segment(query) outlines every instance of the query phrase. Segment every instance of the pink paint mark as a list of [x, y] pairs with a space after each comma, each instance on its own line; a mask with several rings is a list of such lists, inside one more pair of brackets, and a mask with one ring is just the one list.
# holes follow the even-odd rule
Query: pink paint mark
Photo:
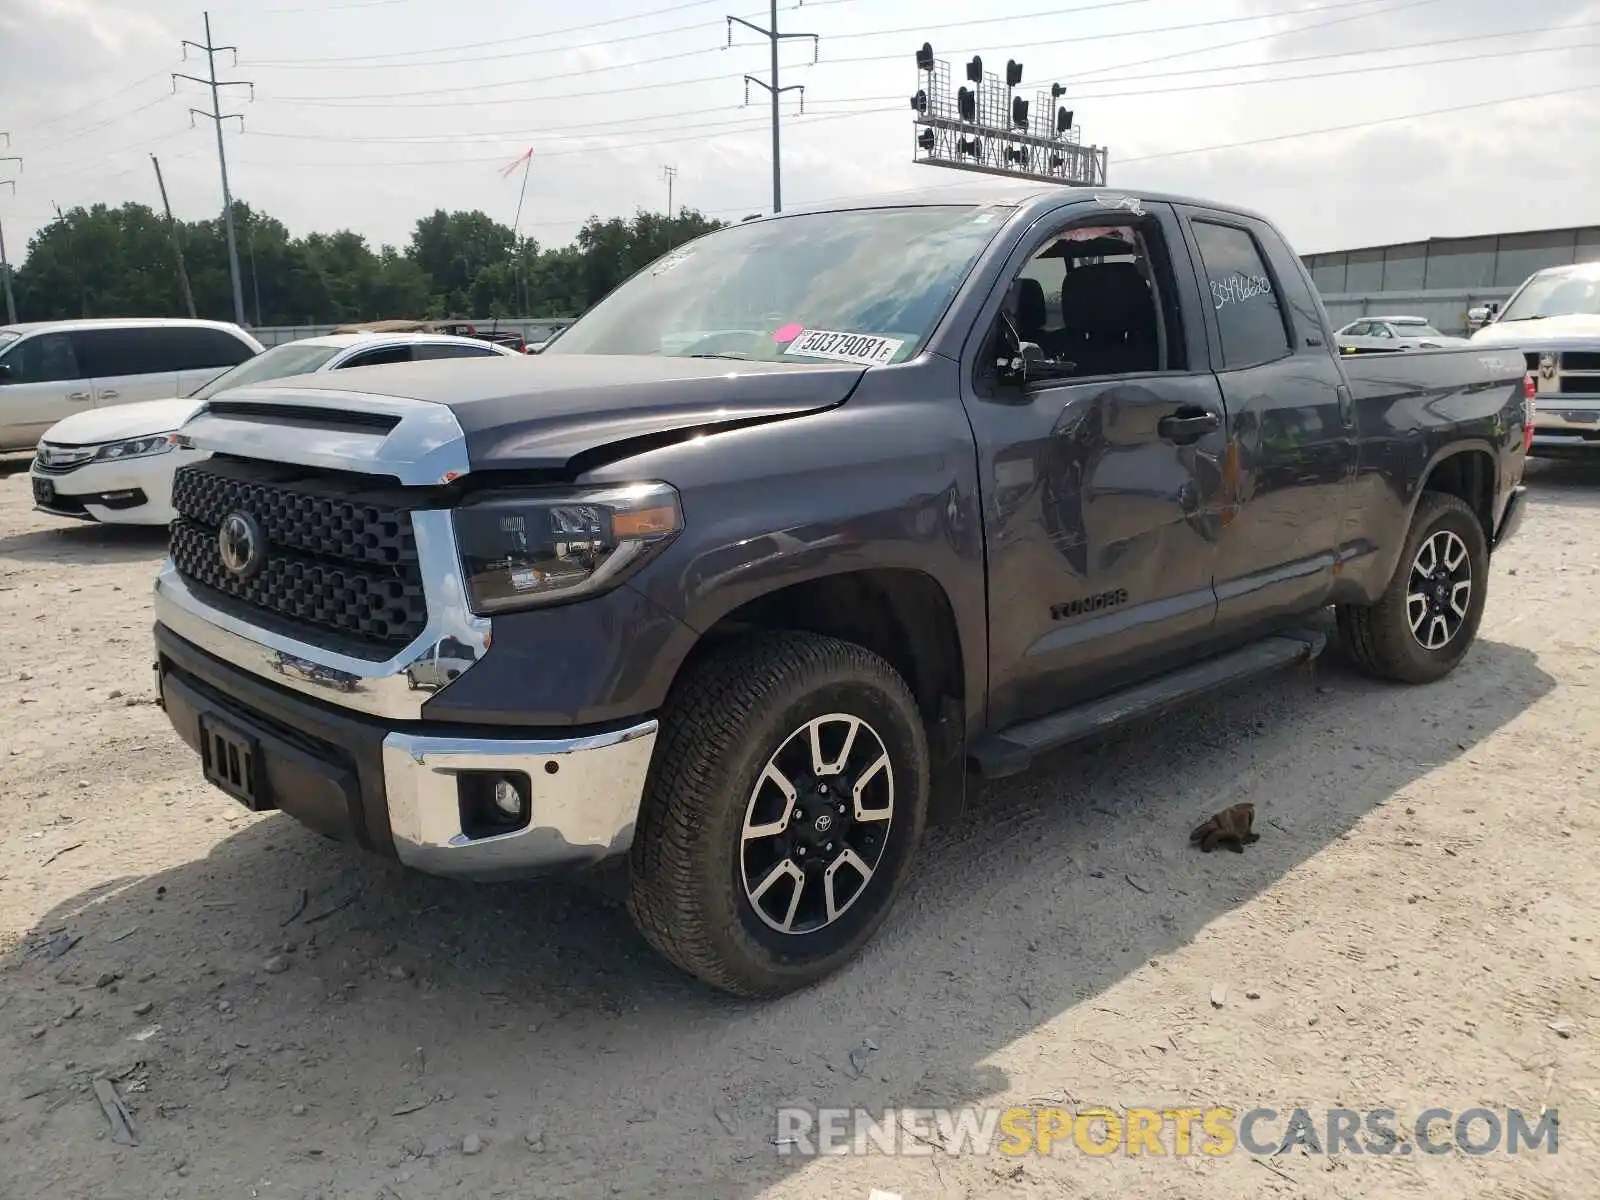
[[772, 334], [775, 343], [784, 344], [791, 342], [804, 331], [804, 326], [798, 323], [790, 323], [781, 327]]

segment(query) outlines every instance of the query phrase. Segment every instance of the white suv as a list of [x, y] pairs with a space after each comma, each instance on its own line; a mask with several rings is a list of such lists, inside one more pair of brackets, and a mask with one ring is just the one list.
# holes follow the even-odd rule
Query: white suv
[[81, 411], [187, 394], [222, 372], [260, 353], [263, 345], [237, 324], [180, 319], [88, 319], [0, 326], [0, 451], [32, 449], [42, 434], [58, 420]]

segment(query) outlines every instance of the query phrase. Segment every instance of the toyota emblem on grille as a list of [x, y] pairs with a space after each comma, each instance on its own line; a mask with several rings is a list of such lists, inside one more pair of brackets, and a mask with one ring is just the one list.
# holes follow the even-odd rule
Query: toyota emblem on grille
[[261, 567], [265, 558], [265, 538], [258, 521], [247, 512], [233, 512], [223, 520], [217, 538], [219, 556], [222, 564], [227, 571], [241, 581], [255, 574]]

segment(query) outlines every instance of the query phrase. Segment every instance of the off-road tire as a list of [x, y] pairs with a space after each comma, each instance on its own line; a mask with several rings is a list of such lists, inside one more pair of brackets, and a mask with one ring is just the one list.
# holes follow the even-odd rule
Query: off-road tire
[[[881, 657], [855, 644], [805, 632], [758, 634], [724, 647], [690, 669], [664, 708], [630, 856], [629, 914], [646, 940], [673, 963], [719, 990], [747, 997], [780, 995], [806, 986], [841, 968], [872, 938], [905, 882], [926, 821], [930, 768], [924, 728], [914, 699], [901, 676]], [[828, 927], [799, 935], [763, 930], [739, 874], [747, 805], [771, 755], [809, 719], [841, 711], [870, 722], [888, 755], [894, 781], [893, 813], [878, 869], [853, 904]]]
[[[1425, 492], [1419, 501], [1394, 573], [1380, 600], [1368, 606], [1340, 605], [1336, 611], [1340, 640], [1347, 655], [1357, 668], [1372, 677], [1413, 684], [1433, 682], [1450, 673], [1470, 649], [1479, 627], [1486, 598], [1490, 557], [1486, 536], [1477, 514], [1459, 497], [1439, 492]], [[1464, 620], [1449, 641], [1437, 650], [1426, 649], [1412, 633], [1407, 601], [1411, 585], [1413, 566], [1424, 543], [1443, 529], [1454, 533], [1466, 545], [1472, 584]]]

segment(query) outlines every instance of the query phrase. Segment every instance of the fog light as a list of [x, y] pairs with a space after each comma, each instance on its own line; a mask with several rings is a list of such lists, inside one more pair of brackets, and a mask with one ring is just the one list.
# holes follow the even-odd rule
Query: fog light
[[515, 821], [523, 816], [526, 806], [526, 800], [515, 784], [508, 779], [502, 778], [495, 782], [492, 795], [494, 804], [501, 814], [509, 820]]
[[526, 773], [514, 771], [465, 771], [457, 775], [462, 832], [470, 839], [499, 836], [526, 828], [530, 824], [532, 807], [532, 791], [530, 779]]

